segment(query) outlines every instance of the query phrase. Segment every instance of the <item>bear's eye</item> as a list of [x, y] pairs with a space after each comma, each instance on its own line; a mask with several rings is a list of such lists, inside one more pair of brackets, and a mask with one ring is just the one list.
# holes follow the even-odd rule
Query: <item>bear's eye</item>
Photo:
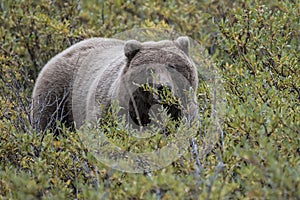
[[176, 67], [172, 65], [169, 65], [168, 67], [168, 71], [171, 72], [172, 72], [176, 71]]

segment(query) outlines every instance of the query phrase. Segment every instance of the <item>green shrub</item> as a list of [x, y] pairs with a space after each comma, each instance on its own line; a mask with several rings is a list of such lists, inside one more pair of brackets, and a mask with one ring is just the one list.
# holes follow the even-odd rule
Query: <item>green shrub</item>
[[[0, 199], [100, 199], [104, 198], [143, 199], [229, 199], [295, 199], [300, 196], [300, 68], [299, 64], [300, 22], [299, 1], [290, 0], [274, 2], [242, 0], [233, 2], [228, 0], [222, 2], [212, 1], [154, 1], [68, 1], [9, 1], [1, 2], [0, 29], [0, 93]], [[222, 75], [226, 96], [226, 115], [221, 127], [221, 134], [217, 144], [205, 157], [199, 157], [200, 135], [196, 137], [187, 153], [169, 166], [161, 170], [145, 174], [131, 174], [114, 170], [100, 163], [85, 149], [76, 133], [64, 129], [64, 134], [55, 138], [50, 132], [42, 137], [31, 129], [29, 117], [31, 92], [38, 73], [50, 58], [69, 46], [86, 38], [99, 36], [107, 37], [135, 27], [160, 27], [173, 29], [191, 37], [204, 46]], [[200, 83], [199, 96], [206, 91], [205, 84]], [[209, 112], [205, 117], [203, 127], [208, 123]], [[120, 129], [110, 129], [118, 136]], [[210, 94], [204, 94], [210, 102]]]

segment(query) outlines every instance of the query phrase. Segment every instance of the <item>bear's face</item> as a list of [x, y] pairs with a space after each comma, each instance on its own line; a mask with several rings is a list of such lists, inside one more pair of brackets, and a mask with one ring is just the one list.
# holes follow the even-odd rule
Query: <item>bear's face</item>
[[179, 105], [175, 106], [168, 98], [172, 98], [171, 100], [176, 97], [176, 85], [174, 82], [175, 78], [174, 77], [176, 74], [174, 69], [164, 65], [158, 64], [148, 64], [137, 67], [135, 71], [130, 73], [128, 72], [126, 73], [132, 75], [128, 80], [127, 78], [127, 83], [132, 83], [136, 85], [136, 87], [133, 86], [131, 92], [131, 97], [129, 101], [129, 113], [131, 118], [136, 125], [143, 126], [147, 125], [151, 122], [149, 114], [150, 111], [153, 106], [162, 105], [164, 109], [166, 109], [173, 119], [178, 119], [181, 115], [181, 110], [179, 109]]
[[[165, 72], [167, 71], [163, 69], [156, 69], [162, 66], [168, 67], [168, 71], [172, 69], [175, 70], [188, 80], [194, 89], [198, 87], [198, 81], [197, 70], [189, 56], [189, 41], [188, 37], [179, 37], [176, 41], [171, 41], [167, 40], [158, 42], [149, 42], [141, 43], [135, 40], [131, 40], [126, 42], [124, 49], [125, 56], [127, 57], [127, 66], [123, 73], [130, 73], [135, 72], [140, 70], [149, 71], [153, 68], [157, 68], [152, 71], [156, 72], [154, 74], [159, 74], [163, 77], [167, 75], [158, 71]], [[139, 69], [142, 65], [144, 69]], [[154, 66], [158, 64], [160, 66]], [[145, 67], [148, 68], [150, 69], [145, 69]]]
[[[126, 84], [131, 81], [138, 85], [143, 85], [143, 87], [135, 87], [135, 89], [131, 90], [130, 99], [128, 105], [130, 116], [137, 126], [143, 126], [147, 125], [151, 122], [149, 114], [151, 107], [157, 104], [162, 105], [166, 109], [173, 119], [177, 119], [181, 116], [182, 112], [178, 105], [172, 105], [165, 103], [161, 103], [161, 95], [164, 90], [176, 95], [180, 89], [184, 89], [184, 83], [177, 83], [180, 82], [186, 82], [186, 85], [191, 86], [196, 91], [198, 82], [197, 71], [192, 61], [189, 57], [189, 41], [187, 37], [180, 37], [174, 41], [147, 42], [143, 43], [133, 40], [127, 41], [124, 47], [124, 52], [127, 59], [127, 64], [123, 72], [123, 77], [127, 77]], [[145, 90], [144, 85], [146, 84], [156, 90], [156, 94]]]

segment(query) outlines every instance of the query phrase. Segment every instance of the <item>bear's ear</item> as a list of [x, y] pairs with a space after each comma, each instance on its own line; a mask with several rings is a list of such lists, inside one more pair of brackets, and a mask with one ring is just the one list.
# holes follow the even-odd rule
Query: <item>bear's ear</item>
[[125, 56], [130, 59], [131, 59], [138, 53], [142, 46], [143, 45], [139, 42], [135, 40], [130, 40], [126, 42], [124, 48]]
[[182, 37], [178, 37], [175, 42], [176, 46], [184, 52], [187, 54], [185, 55], [189, 55], [189, 50], [190, 46], [189, 39], [187, 36], [180, 36]]

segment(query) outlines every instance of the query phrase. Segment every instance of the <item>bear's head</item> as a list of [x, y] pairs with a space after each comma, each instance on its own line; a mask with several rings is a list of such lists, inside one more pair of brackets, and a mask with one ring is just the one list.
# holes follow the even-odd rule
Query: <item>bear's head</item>
[[178, 38], [174, 41], [165, 40], [157, 42], [148, 42], [142, 43], [138, 41], [134, 40], [130, 40], [125, 43], [124, 49], [124, 53], [127, 58], [127, 66], [124, 73], [135, 71], [137, 67], [149, 65], [149, 68], [153, 67], [154, 64], [158, 64], [166, 66], [176, 70], [184, 76], [190, 83], [193, 88], [197, 88], [198, 81], [197, 70], [194, 64], [189, 56], [189, 51], [190, 45], [188, 37], [183, 36]]
[[[135, 40], [130, 40], [125, 43], [124, 48], [124, 53], [126, 57], [126, 66], [123, 71], [121, 77], [122, 83], [121, 90], [126, 92], [125, 96], [129, 96], [128, 105], [129, 113], [132, 120], [138, 126], [147, 126], [151, 121], [149, 112], [153, 106], [159, 104], [163, 106], [174, 120], [181, 117], [183, 113], [180, 107], [176, 103], [172, 104], [164, 102], [164, 94], [169, 92], [186, 104], [195, 103], [196, 99], [196, 93], [198, 82], [197, 70], [193, 62], [189, 56], [189, 48], [190, 46], [188, 37], [180, 37], [173, 41], [167, 40], [156, 42], [146, 42], [142, 43]], [[185, 91], [192, 89], [193, 92], [191, 100], [182, 99]], [[153, 90], [144, 88], [149, 85]], [[189, 109], [196, 109], [196, 105], [194, 107]]]

